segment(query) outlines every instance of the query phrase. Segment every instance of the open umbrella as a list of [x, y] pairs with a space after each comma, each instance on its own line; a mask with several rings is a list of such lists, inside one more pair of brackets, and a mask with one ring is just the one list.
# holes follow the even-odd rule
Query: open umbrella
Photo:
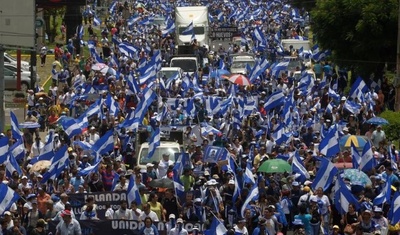
[[390, 123], [385, 119], [380, 117], [373, 117], [371, 118], [365, 122], [369, 124], [380, 125], [386, 125]]
[[40, 124], [36, 122], [23, 122], [25, 123], [20, 123], [19, 126], [19, 128], [23, 129], [24, 128], [29, 129], [33, 129], [40, 128]]
[[367, 143], [366, 138], [365, 140], [362, 136], [350, 135], [346, 135], [340, 138], [339, 142], [340, 147], [351, 147], [351, 143], [352, 143], [358, 148], [363, 148], [366, 143]]
[[51, 161], [46, 160], [42, 160], [37, 162], [30, 168], [30, 173], [39, 172], [43, 171], [44, 170], [49, 168], [51, 164]]
[[150, 181], [148, 185], [151, 187], [156, 188], [166, 188], [173, 189], [174, 187], [174, 181], [168, 178], [160, 178], [162, 179], [157, 179]]
[[235, 84], [244, 86], [251, 85], [251, 83], [249, 79], [245, 76], [241, 74], [235, 74], [233, 75], [228, 78], [227, 79], [231, 82]]
[[372, 185], [372, 183], [367, 174], [366, 175], [363, 171], [356, 169], [345, 169], [343, 174], [343, 178], [345, 178], [349, 179], [352, 184], [362, 185], [363, 186]]
[[100, 71], [106, 68], [108, 69], [109, 68], [108, 65], [107, 65], [103, 63], [97, 63], [93, 65], [92, 65], [91, 69], [95, 71]]
[[258, 169], [258, 172], [273, 173], [281, 173], [290, 172], [292, 171], [291, 166], [288, 162], [281, 159], [273, 159], [265, 161]]

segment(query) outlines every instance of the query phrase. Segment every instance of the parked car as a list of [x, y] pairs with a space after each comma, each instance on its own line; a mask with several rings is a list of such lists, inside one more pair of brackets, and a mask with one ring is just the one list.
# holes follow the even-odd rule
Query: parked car
[[[17, 59], [13, 57], [7, 53], [4, 53], [4, 63], [7, 63], [12, 64], [16, 66], [17, 66]], [[30, 63], [26, 61], [22, 61], [21, 59], [21, 69], [25, 71], [30, 71]]]
[[[16, 65], [6, 63], [8, 64], [4, 64], [4, 75], [5, 89], [8, 90], [16, 90], [17, 88], [17, 69]], [[21, 91], [25, 92], [29, 89], [34, 89], [31, 86], [32, 82], [31, 73], [32, 72], [21, 69]], [[40, 78], [38, 74], [36, 74], [36, 78], [33, 82], [33, 84], [40, 81]]]

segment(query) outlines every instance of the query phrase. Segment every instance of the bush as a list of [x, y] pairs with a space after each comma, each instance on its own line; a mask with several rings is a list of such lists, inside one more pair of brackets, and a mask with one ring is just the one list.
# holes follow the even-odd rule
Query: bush
[[382, 112], [379, 116], [385, 119], [389, 122], [389, 124], [383, 126], [383, 130], [385, 131], [386, 137], [389, 141], [399, 141], [400, 139], [400, 112], [386, 111]]

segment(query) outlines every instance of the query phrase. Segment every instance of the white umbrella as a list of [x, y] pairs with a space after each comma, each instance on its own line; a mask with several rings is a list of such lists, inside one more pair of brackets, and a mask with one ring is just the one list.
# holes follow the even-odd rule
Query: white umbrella
[[92, 65], [91, 69], [95, 71], [100, 71], [106, 68], [108, 69], [109, 68], [106, 64], [102, 63], [97, 63], [93, 65]]

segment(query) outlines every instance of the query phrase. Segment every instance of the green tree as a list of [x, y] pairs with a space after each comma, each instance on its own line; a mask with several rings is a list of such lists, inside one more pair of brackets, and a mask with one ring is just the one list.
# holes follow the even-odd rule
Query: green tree
[[314, 8], [316, 4], [316, 0], [291, 0], [291, 2], [292, 6], [302, 9], [302, 8], [307, 11], [309, 12], [310, 11]]
[[376, 72], [382, 69], [386, 62], [391, 66], [395, 66], [394, 61], [396, 61], [397, 28], [398, 0], [317, 0], [316, 7], [311, 11], [312, 21], [312, 29], [320, 47], [333, 50], [333, 60], [339, 65], [348, 67], [353, 66], [356, 72], [362, 76], [367, 75], [372, 72]]

